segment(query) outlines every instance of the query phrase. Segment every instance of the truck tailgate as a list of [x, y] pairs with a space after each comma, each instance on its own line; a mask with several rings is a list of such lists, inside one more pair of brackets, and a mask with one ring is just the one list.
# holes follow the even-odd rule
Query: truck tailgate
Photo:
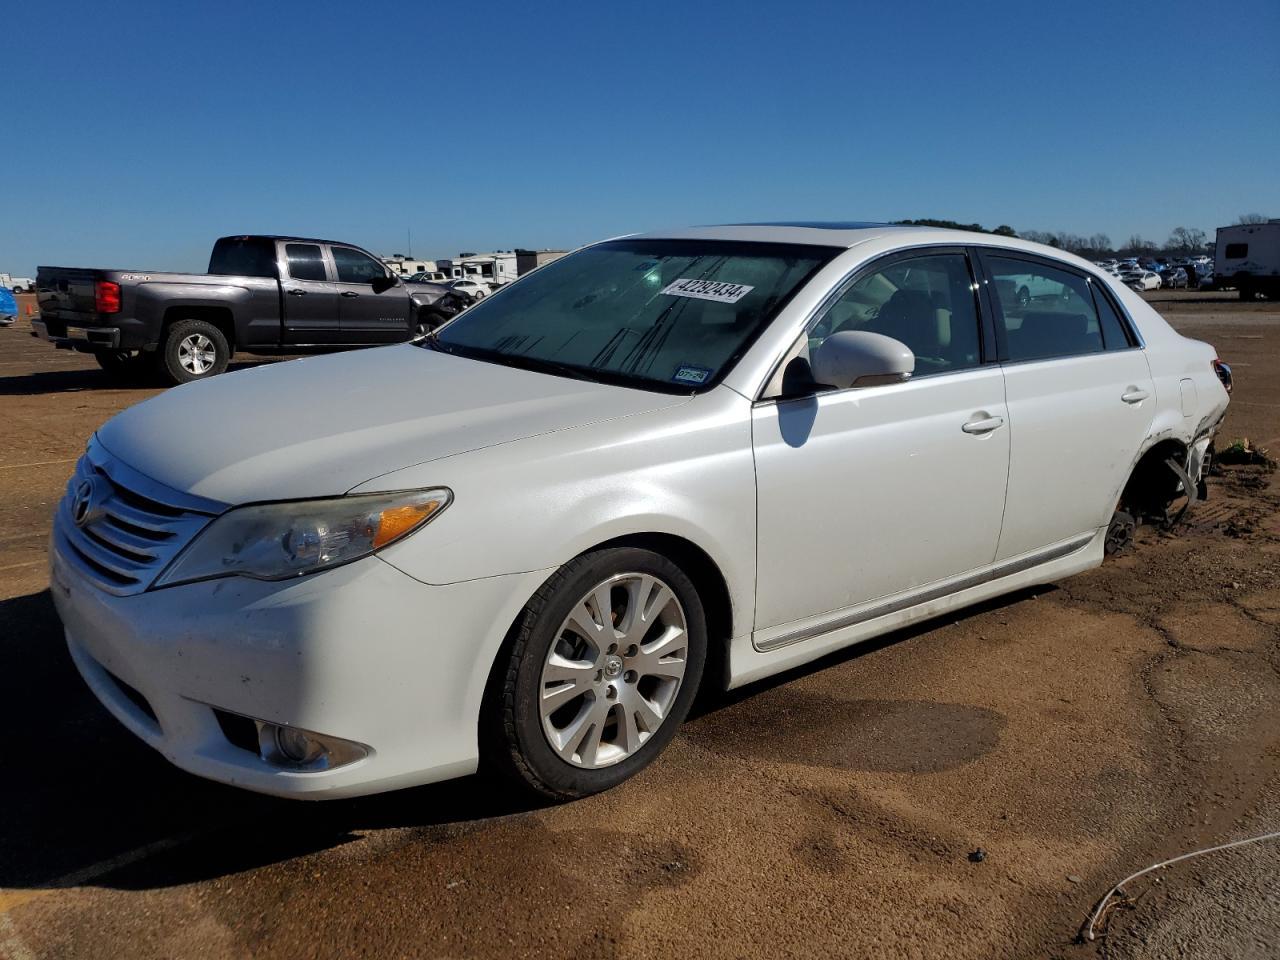
[[95, 281], [99, 278], [100, 271], [78, 268], [40, 267], [37, 276], [37, 299], [41, 317], [50, 328], [50, 334], [63, 335], [67, 321], [83, 320], [96, 313]]

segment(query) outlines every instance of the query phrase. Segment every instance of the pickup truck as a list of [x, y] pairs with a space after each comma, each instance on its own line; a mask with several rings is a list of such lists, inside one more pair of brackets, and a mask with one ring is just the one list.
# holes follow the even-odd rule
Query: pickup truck
[[295, 237], [249, 235], [220, 238], [214, 245], [207, 274], [39, 266], [36, 281], [40, 317], [32, 321], [33, 335], [61, 347], [92, 353], [105, 371], [125, 378], [155, 371], [170, 383], [183, 383], [223, 373], [234, 353], [267, 354], [318, 352], [407, 341], [424, 334], [471, 305], [468, 295], [433, 284], [406, 284], [367, 251], [349, 244]]

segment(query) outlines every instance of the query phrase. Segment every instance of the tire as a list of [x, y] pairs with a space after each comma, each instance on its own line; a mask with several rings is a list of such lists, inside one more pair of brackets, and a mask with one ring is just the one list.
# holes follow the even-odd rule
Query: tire
[[159, 353], [159, 363], [161, 371], [168, 381], [174, 384], [181, 384], [209, 378], [225, 371], [230, 359], [230, 347], [223, 333], [208, 321], [188, 319], [176, 322], [169, 328]]
[[1238, 288], [1238, 295], [1240, 300], [1243, 301], [1251, 302], [1255, 300], [1255, 292], [1251, 287], [1240, 285]]
[[424, 311], [419, 313], [415, 326], [414, 339], [427, 336], [431, 331], [440, 326], [445, 322], [447, 318], [437, 312], [431, 311]]
[[152, 357], [140, 350], [126, 351], [100, 350], [94, 352], [95, 359], [103, 371], [113, 379], [123, 382], [139, 382], [145, 380], [153, 370]]
[[[565, 565], [542, 586], [523, 611], [494, 667], [484, 710], [484, 763], [534, 794], [559, 800], [581, 797], [612, 788], [646, 767], [669, 743], [697, 695], [707, 652], [705, 613], [695, 587], [684, 572], [667, 558], [641, 548], [609, 548], [586, 554]], [[650, 611], [649, 621], [622, 631], [618, 626], [631, 624], [631, 609]], [[596, 596], [603, 596], [610, 607], [606, 628]]]

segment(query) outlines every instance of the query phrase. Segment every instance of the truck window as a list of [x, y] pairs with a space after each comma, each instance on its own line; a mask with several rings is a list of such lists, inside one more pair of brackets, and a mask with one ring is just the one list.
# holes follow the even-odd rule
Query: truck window
[[272, 278], [276, 277], [277, 269], [273, 243], [265, 238], [255, 237], [226, 237], [218, 240], [213, 248], [208, 270], [208, 274]]
[[314, 244], [289, 243], [285, 248], [290, 276], [296, 280], [325, 281], [327, 277], [321, 246]]
[[382, 265], [363, 253], [350, 248], [332, 246], [331, 250], [334, 258], [338, 281], [346, 283], [368, 283], [386, 276], [386, 272]]
[[1225, 248], [1224, 257], [1227, 259], [1245, 259], [1248, 255], [1248, 243], [1228, 243]]

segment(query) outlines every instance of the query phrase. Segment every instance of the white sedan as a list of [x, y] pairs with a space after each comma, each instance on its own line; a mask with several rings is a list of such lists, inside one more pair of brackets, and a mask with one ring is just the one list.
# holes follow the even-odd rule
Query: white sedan
[[1139, 291], [1147, 291], [1161, 288], [1162, 284], [1161, 276], [1153, 271], [1143, 270], [1133, 272], [1125, 277], [1130, 287]]
[[94, 693], [124, 725], [184, 770], [278, 796], [325, 798], [369, 793], [470, 774], [482, 763], [549, 797], [576, 797], [617, 785], [653, 760], [674, 735], [699, 687], [738, 687], [902, 626], [1095, 566], [1140, 523], [1191, 497], [1228, 402], [1229, 372], [1208, 345], [1179, 336], [1135, 294], [1082, 259], [1018, 239], [916, 227], [799, 224], [709, 227], [600, 242], [542, 267], [416, 343], [263, 366], [170, 390], [120, 414], [98, 430], [69, 484], [52, 532], [51, 587], [74, 661]]
[[491, 290], [488, 284], [471, 279], [464, 278], [444, 281], [444, 285], [452, 289], [466, 293], [478, 300], [490, 294]]

